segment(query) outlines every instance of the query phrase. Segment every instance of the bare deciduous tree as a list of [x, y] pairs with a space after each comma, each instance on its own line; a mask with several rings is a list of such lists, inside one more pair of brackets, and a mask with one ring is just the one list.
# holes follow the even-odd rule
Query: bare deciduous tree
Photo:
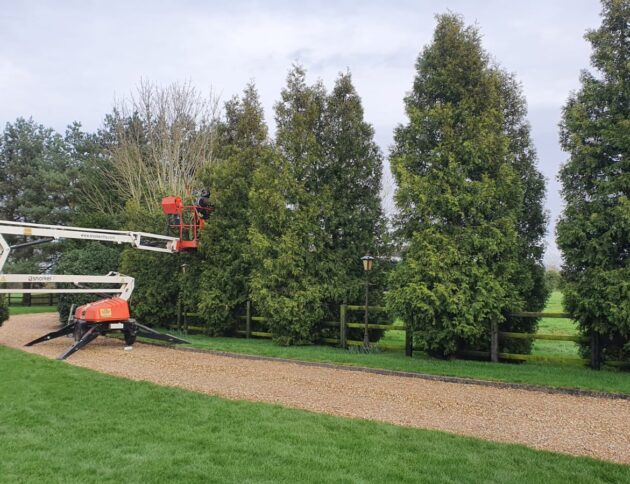
[[92, 175], [93, 180], [86, 188], [86, 194], [95, 206], [107, 212], [111, 209], [111, 194], [103, 193], [112, 189], [120, 200], [133, 203], [153, 210], [158, 207], [162, 197], [166, 195], [190, 196], [196, 187], [198, 174], [202, 168], [213, 162], [218, 101], [212, 93], [205, 97], [189, 83], [171, 85], [164, 87], [142, 80], [137, 90], [128, 98], [117, 101], [112, 114], [107, 118], [105, 136], [105, 158]]

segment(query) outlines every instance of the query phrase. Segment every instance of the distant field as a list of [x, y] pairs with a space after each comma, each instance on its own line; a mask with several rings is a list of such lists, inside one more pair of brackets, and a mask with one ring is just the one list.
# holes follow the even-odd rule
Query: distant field
[[53, 312], [57, 312], [57, 306], [29, 306], [31, 307], [23, 306], [9, 306], [9, 314], [12, 315], [25, 314], [40, 313]]
[[[547, 341], [537, 340], [534, 344], [533, 354], [537, 355], [569, 357], [579, 357], [578, 346], [575, 342], [555, 341]], [[543, 318], [539, 324], [538, 332], [542, 334], [554, 334], [575, 335], [579, 333], [575, 322], [569, 319], [547, 318]], [[562, 292], [556, 291], [551, 294], [545, 309], [546, 312], [563, 312], [562, 301]], [[403, 331], [387, 331], [381, 341], [382, 343], [404, 345], [405, 335]]]
[[[533, 354], [538, 355], [572, 357], [579, 357], [578, 345], [574, 342], [558, 341], [545, 341], [537, 340], [534, 344]], [[538, 332], [542, 334], [560, 334], [577, 335], [578, 331], [576, 323], [569, 319], [543, 318], [539, 324]], [[562, 293], [558, 291], [554, 291], [551, 295], [547, 303], [545, 310], [547, 312], [565, 312], [562, 303]]]

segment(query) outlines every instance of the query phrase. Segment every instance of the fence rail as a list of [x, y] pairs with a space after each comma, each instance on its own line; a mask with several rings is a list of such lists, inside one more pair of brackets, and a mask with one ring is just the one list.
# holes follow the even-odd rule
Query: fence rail
[[[523, 333], [498, 331], [498, 324], [493, 324], [491, 328], [490, 351], [476, 351], [470, 350], [459, 352], [459, 356], [489, 359], [493, 361], [529, 361], [580, 364], [590, 363], [591, 368], [599, 369], [600, 365], [599, 356], [599, 339], [596, 334], [589, 337], [577, 335], [559, 334]], [[521, 339], [559, 341], [565, 341], [579, 343], [591, 343], [591, 359], [538, 355], [508, 353], [499, 351], [499, 339]], [[339, 312], [339, 321], [329, 321], [323, 322], [324, 327], [340, 329], [338, 338], [329, 337], [321, 338], [319, 343], [335, 345], [344, 348], [355, 346], [363, 346], [363, 341], [353, 340], [348, 339], [348, 329], [364, 329], [366, 325], [362, 323], [348, 321], [348, 311], [366, 311], [366, 306], [341, 304]], [[405, 331], [405, 345], [398, 344], [378, 343], [378, 347], [385, 349], [404, 350], [407, 356], [413, 356], [413, 334], [411, 328], [406, 325], [396, 324], [367, 324], [368, 330], [395, 331]], [[267, 321], [266, 317], [253, 315], [251, 302], [247, 301], [244, 315], [239, 318], [245, 322], [245, 329], [238, 329], [236, 333], [245, 337], [272, 338], [272, 333], [253, 329], [253, 323]], [[187, 324], [189, 319], [199, 318], [200, 314], [180, 312], [176, 329], [186, 331], [191, 330], [206, 332], [208, 328]], [[571, 318], [570, 314], [561, 312], [514, 312], [509, 316], [528, 318]], [[378, 306], [368, 306], [368, 311], [385, 311], [386, 307]], [[606, 365], [619, 366], [624, 362], [606, 361]]]
[[59, 299], [58, 294], [54, 294], [50, 293], [46, 294], [22, 294], [16, 293], [16, 294], [7, 294], [7, 301], [8, 305], [13, 307], [18, 306], [52, 306], [57, 304]]

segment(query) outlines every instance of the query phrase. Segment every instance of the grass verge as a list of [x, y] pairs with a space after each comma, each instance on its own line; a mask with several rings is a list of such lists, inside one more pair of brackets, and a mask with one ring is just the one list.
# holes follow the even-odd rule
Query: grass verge
[[[616, 371], [594, 371], [582, 366], [552, 363], [536, 363], [514, 364], [504, 363], [496, 364], [478, 361], [452, 360], [447, 361], [432, 359], [421, 353], [415, 353], [413, 358], [405, 357], [401, 351], [384, 351], [376, 353], [364, 353], [325, 346], [279, 347], [267, 339], [213, 338], [196, 335], [185, 336], [195, 348], [283, 358], [424, 373], [437, 375], [462, 377], [486, 380], [510, 382], [561, 388], [573, 388], [597, 391], [630, 394], [630, 374]], [[574, 357], [578, 356], [576, 343], [559, 341], [536, 341], [534, 353], [541, 355]], [[541, 321], [539, 332], [550, 334], [577, 334], [577, 329], [574, 322], [568, 319], [547, 318]], [[545, 309], [549, 312], [562, 312], [562, 294], [556, 291], [551, 296]], [[387, 332], [383, 341], [392, 344], [404, 344], [404, 332], [400, 331]]]
[[494, 443], [437, 432], [403, 428], [386, 424], [321, 415], [264, 404], [228, 401], [181, 390], [121, 379], [0, 346], [0, 366], [4, 375], [0, 382], [0, 474], [3, 483], [20, 482], [324, 482], [332, 481], [401, 482], [568, 482], [578, 483], [621, 482], [630, 480], [630, 467], [529, 449], [521, 446]]
[[595, 371], [582, 366], [547, 363], [533, 363], [517, 364], [462, 360], [442, 360], [430, 358], [421, 353], [415, 353], [411, 359], [399, 351], [387, 351], [366, 353], [327, 346], [295, 346], [285, 347], [279, 346], [266, 339], [212, 338], [200, 335], [185, 335], [184, 338], [191, 342], [192, 347], [202, 349], [320, 362], [432, 374], [545, 386], [559, 388], [572, 388], [608, 392], [630, 394], [630, 373], [603, 370]]

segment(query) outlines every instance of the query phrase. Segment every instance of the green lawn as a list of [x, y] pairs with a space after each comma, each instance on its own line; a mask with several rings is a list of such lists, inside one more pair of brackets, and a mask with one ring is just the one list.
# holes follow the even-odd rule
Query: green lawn
[[437, 432], [403, 428], [385, 424], [326, 416], [264, 404], [228, 401], [181, 390], [121, 379], [0, 346], [0, 456], [0, 479], [3, 483], [186, 482], [556, 482], [588, 483], [630, 481], [630, 467], [528, 449], [522, 446], [499, 444]]
[[[533, 354], [544, 356], [557, 356], [569, 358], [579, 358], [578, 346], [575, 342], [559, 341], [536, 340], [534, 344]], [[538, 332], [542, 334], [549, 334], [578, 335], [578, 330], [576, 324], [571, 319], [551, 318], [543, 318], [539, 324]], [[545, 309], [546, 312], [563, 312], [562, 301], [562, 292], [556, 291], [551, 294]], [[405, 337], [404, 331], [387, 331], [381, 341], [382, 343], [392, 345], [404, 345]]]
[[23, 306], [9, 306], [9, 314], [14, 315], [34, 313], [40, 313], [57, 312], [57, 306], [29, 306], [31, 307]]

